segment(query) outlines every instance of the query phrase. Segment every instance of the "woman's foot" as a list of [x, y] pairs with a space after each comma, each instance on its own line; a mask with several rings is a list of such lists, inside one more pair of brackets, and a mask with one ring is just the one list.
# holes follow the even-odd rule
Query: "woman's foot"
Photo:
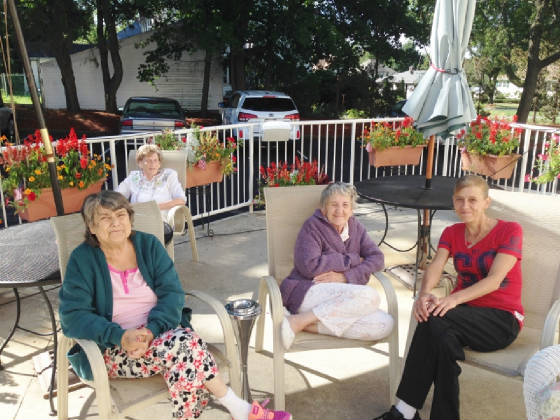
[[291, 414], [287, 412], [283, 411], [276, 411], [263, 408], [268, 404], [269, 400], [270, 399], [266, 399], [262, 404], [262, 405], [255, 401], [253, 401], [249, 415], [248, 420], [291, 420], [292, 418]]
[[285, 350], [287, 351], [292, 345], [294, 341], [295, 337], [295, 333], [290, 324], [289, 319], [288, 317], [284, 317], [284, 318], [281, 325], [281, 334], [282, 344]]

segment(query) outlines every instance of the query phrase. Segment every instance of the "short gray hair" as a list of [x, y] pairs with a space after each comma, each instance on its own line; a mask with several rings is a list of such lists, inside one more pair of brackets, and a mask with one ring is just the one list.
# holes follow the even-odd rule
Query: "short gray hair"
[[333, 196], [337, 194], [347, 196], [350, 198], [352, 209], [355, 207], [355, 202], [357, 197], [357, 193], [354, 185], [342, 182], [337, 181], [329, 184], [322, 192], [320, 200], [320, 206], [324, 209], [329, 199]]
[[94, 234], [91, 233], [90, 228], [95, 222], [94, 219], [97, 211], [99, 207], [115, 211], [123, 208], [127, 210], [132, 225], [133, 221], [134, 211], [127, 198], [118, 192], [109, 190], [103, 190], [98, 193], [87, 196], [84, 201], [81, 212], [86, 227], [85, 236], [85, 240], [90, 246], [99, 247], [99, 242]]
[[157, 145], [153, 144], [144, 144], [137, 149], [136, 156], [136, 161], [138, 165], [144, 158], [153, 153], [157, 154], [160, 164], [163, 158], [163, 155], [160, 148]]

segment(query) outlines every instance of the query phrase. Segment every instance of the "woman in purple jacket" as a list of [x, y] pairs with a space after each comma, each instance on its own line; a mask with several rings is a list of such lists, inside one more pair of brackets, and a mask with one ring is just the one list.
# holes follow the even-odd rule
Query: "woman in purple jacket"
[[375, 243], [371, 240], [364, 227], [353, 215], [356, 193], [354, 185], [337, 182], [331, 184], [323, 191], [320, 202], [321, 206], [304, 224], [297, 238], [294, 253], [294, 268], [288, 277], [284, 279], [280, 287], [284, 305], [290, 313], [282, 322], [282, 345], [287, 349], [292, 345], [296, 332], [305, 331], [355, 339], [370, 340], [377, 340], [386, 336], [392, 331], [393, 320], [390, 315], [379, 309], [380, 296], [373, 288], [367, 285], [371, 274], [384, 268], [384, 256]]

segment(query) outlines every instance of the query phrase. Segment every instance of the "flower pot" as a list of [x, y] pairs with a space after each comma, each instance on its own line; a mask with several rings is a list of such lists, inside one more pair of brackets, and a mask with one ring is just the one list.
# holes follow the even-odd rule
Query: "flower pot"
[[481, 175], [488, 176], [494, 180], [501, 179], [509, 179], [512, 175], [517, 161], [521, 155], [517, 154], [513, 154], [500, 156], [492, 155], [481, 155], [474, 153], [470, 153], [466, 151], [461, 151], [461, 162], [462, 170], [473, 172]]
[[[30, 202], [22, 214], [20, 214], [21, 219], [31, 222], [42, 219], [48, 218], [57, 215], [52, 188], [43, 188], [40, 195], [34, 201]], [[82, 205], [84, 200], [88, 195], [96, 193], [100, 191], [105, 179], [102, 179], [86, 188], [81, 190], [76, 187], [62, 189], [61, 192], [64, 209], [65, 214], [73, 213], [81, 210]]]
[[223, 178], [223, 167], [222, 162], [218, 161], [212, 161], [207, 163], [205, 169], [202, 169], [197, 166], [193, 166], [187, 167], [186, 180], [186, 187], [189, 188], [197, 186], [204, 185], [215, 182], [222, 182]]
[[421, 145], [419, 146], [403, 146], [405, 147], [396, 146], [390, 147], [382, 150], [374, 149], [369, 153], [369, 164], [377, 168], [383, 166], [410, 165], [419, 165], [423, 149], [426, 145]]

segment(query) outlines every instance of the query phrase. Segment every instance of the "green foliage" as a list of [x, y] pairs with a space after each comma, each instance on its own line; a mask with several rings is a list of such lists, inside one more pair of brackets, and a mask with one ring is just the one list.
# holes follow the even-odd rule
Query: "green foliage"
[[413, 119], [409, 117], [405, 117], [404, 122], [394, 125], [386, 122], [374, 123], [369, 127], [364, 128], [362, 139], [368, 152], [374, 149], [379, 150], [383, 150], [387, 148], [396, 146], [400, 147], [411, 146], [418, 146], [427, 143], [422, 134], [413, 127]]
[[539, 154], [536, 161], [536, 165], [538, 168], [541, 175], [534, 179], [535, 183], [541, 184], [551, 182], [560, 177], [560, 134], [553, 134], [550, 140], [545, 143], [545, 153]]
[[341, 114], [340, 113], [339, 118], [344, 119], [359, 119], [368, 118], [369, 116], [367, 112], [366, 111], [354, 108], [350, 108], [352, 109], [348, 109]]
[[[465, 148], [469, 153], [473, 153], [481, 155], [495, 155], [499, 156], [508, 155], [514, 152], [519, 145], [519, 139], [523, 130], [519, 128], [512, 128], [509, 122], [503, 119], [496, 118], [492, 120], [488, 118], [479, 115], [476, 120], [471, 123], [465, 132], [464, 128], [457, 136], [459, 142], [459, 146]], [[512, 121], [516, 122], [516, 116]]]
[[156, 135], [154, 141], [156, 145], [158, 145], [161, 150], [177, 150], [184, 149], [185, 143], [181, 140], [174, 134], [172, 130], [165, 130], [160, 134]]

